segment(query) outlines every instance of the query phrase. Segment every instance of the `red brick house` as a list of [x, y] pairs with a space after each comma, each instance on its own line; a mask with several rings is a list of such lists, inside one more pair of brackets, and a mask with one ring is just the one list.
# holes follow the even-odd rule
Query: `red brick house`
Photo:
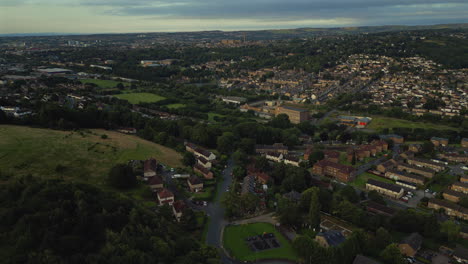
[[174, 202], [174, 196], [172, 192], [167, 189], [164, 188], [157, 193], [157, 197], [158, 199], [159, 205], [163, 205], [167, 204], [168, 205], [172, 205]]
[[197, 172], [201, 174], [205, 179], [213, 179], [214, 175], [210, 170], [203, 167], [198, 164], [196, 164], [193, 168], [195, 172]]
[[152, 158], [149, 159], [144, 161], [144, 165], [143, 167], [144, 173], [144, 177], [151, 177], [156, 176], [157, 172], [157, 163], [156, 159]]

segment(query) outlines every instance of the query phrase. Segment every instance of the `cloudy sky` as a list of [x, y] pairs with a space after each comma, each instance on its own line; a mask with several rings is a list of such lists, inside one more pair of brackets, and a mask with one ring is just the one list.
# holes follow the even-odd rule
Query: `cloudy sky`
[[468, 23], [468, 0], [0, 0], [0, 34], [11, 33], [43, 33], [47, 32], [66, 33], [93, 33], [177, 31], [266, 29], [309, 27], [328, 27], [378, 25], [419, 25], [449, 23]]

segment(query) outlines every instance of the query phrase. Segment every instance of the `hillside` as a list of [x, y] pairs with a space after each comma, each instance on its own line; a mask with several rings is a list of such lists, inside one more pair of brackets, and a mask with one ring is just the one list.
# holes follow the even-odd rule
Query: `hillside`
[[[153, 157], [163, 163], [173, 167], [181, 166], [181, 155], [171, 149], [139, 138], [135, 136], [125, 135], [117, 132], [102, 130], [70, 131], [63, 131], [16, 126], [0, 125], [0, 167], [3, 172], [7, 172], [17, 175], [25, 175], [30, 174], [34, 176], [45, 175], [52, 177], [56, 177], [60, 175], [66, 175], [71, 178], [85, 180], [89, 182], [101, 182], [107, 174], [108, 170], [117, 163], [123, 163], [133, 159], [144, 159]], [[107, 140], [100, 137], [104, 134], [108, 135]]]

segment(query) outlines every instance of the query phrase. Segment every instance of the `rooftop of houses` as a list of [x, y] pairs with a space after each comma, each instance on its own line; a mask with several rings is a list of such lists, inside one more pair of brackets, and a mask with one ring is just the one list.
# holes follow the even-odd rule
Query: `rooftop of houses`
[[372, 179], [368, 179], [367, 184], [368, 184], [379, 187], [380, 188], [386, 189], [393, 192], [399, 192], [403, 189], [401, 187], [394, 184], [387, 183], [379, 181]]
[[331, 231], [322, 232], [317, 234], [317, 236], [320, 236], [324, 238], [329, 246], [337, 246], [344, 242], [346, 239], [342, 232], [341, 231], [333, 230], [329, 230]]
[[412, 248], [418, 251], [421, 246], [423, 241], [423, 237], [419, 234], [417, 233], [413, 233], [403, 239], [400, 243], [401, 244], [407, 244]]

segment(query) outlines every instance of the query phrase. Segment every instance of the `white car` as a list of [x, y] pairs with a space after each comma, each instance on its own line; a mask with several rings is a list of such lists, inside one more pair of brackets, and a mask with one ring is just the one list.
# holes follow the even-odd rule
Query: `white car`
[[462, 166], [461, 169], [466, 170], [468, 170], [468, 167], [466, 166]]

